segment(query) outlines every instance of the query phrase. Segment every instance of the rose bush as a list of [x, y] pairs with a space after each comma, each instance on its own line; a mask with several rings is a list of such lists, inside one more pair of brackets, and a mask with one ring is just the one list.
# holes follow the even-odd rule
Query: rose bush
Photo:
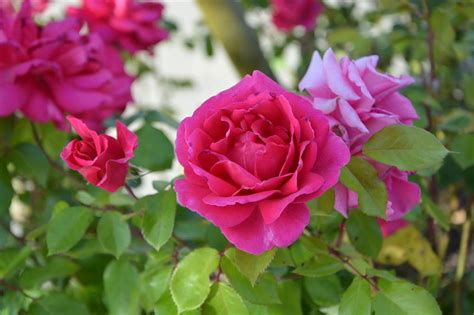
[[[465, 315], [474, 313], [472, 242], [474, 116], [472, 68], [472, 14], [466, 1], [394, 1], [324, 1], [296, 1], [245, 0], [241, 1], [196, 1], [205, 23], [177, 1], [166, 1], [168, 16], [162, 18], [163, 6], [156, 1], [114, 0], [50, 1], [48, 11], [40, 12], [42, 0], [0, 1], [0, 314], [98, 315], [183, 314], [191, 315], [314, 314], [351, 315]], [[225, 58], [194, 67], [201, 57], [219, 55], [224, 47], [243, 80], [227, 73]], [[218, 92], [227, 78], [236, 84], [208, 99], [200, 96], [203, 86]], [[153, 55], [154, 45], [169, 33], [176, 38]], [[187, 103], [197, 107], [193, 115], [180, 122], [174, 117], [185, 112]], [[58, 3], [77, 6], [60, 13]], [[181, 42], [185, 53], [173, 54]], [[188, 66], [172, 69], [176, 61]], [[172, 20], [186, 13], [188, 20]], [[175, 148], [169, 138], [176, 137]]]
[[219, 227], [225, 236], [240, 249], [255, 254], [259, 254], [275, 246], [282, 247], [288, 246], [298, 238], [309, 221], [309, 210], [304, 202], [318, 197], [337, 182], [340, 170], [349, 161], [349, 153], [343, 142], [329, 130], [327, 119], [318, 111], [311, 108], [311, 104], [303, 98], [288, 92], [260, 72], [255, 72], [250, 76], [245, 77], [240, 83], [210, 99], [198, 108], [192, 117], [185, 119], [179, 127], [176, 144], [177, 157], [185, 171], [185, 178], [176, 181], [175, 187], [180, 203], [203, 216]]

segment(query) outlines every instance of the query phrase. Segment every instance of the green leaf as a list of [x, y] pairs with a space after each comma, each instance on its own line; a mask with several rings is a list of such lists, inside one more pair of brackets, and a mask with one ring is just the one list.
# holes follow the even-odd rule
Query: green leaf
[[11, 182], [11, 178], [6, 166], [3, 161], [0, 161], [0, 214], [8, 213], [10, 207], [11, 201], [14, 195], [14, 191]]
[[167, 190], [151, 196], [147, 196], [139, 201], [136, 206], [139, 211], [145, 211], [142, 223], [142, 230], [145, 240], [157, 250], [167, 242], [172, 235], [175, 221], [176, 209], [176, 193], [172, 190]]
[[215, 249], [207, 248], [200, 248], [190, 253], [179, 263], [174, 272], [171, 281], [170, 288], [173, 299], [178, 307], [179, 313], [196, 309], [203, 304], [210, 292], [210, 274], [215, 271], [219, 263], [219, 254]]
[[393, 125], [384, 128], [373, 136], [364, 146], [363, 153], [367, 156], [379, 162], [386, 164], [395, 166], [402, 170], [411, 171], [427, 169], [434, 167], [442, 162], [448, 151], [436, 137], [424, 129], [403, 125]]
[[441, 311], [434, 297], [424, 289], [413, 284], [403, 281], [389, 282], [391, 281], [381, 281], [380, 284], [381, 290], [377, 295], [373, 304], [376, 315], [442, 315]]
[[69, 137], [68, 133], [59, 130], [55, 127], [53, 123], [49, 123], [47, 124], [36, 124], [37, 129], [41, 140], [47, 154], [51, 157], [55, 158], [59, 158], [61, 152], [66, 145]]
[[140, 300], [145, 309], [149, 311], [153, 308], [156, 302], [161, 298], [168, 288], [169, 283], [171, 276], [172, 270], [172, 266], [164, 266], [160, 264], [152, 267], [145, 270], [143, 274], [141, 274], [140, 279], [140, 285], [141, 283], [140, 292]]
[[126, 221], [124, 221], [119, 213], [110, 211], [103, 214], [98, 224], [97, 229], [98, 239], [100, 243], [106, 252], [110, 253], [117, 258], [121, 256], [123, 252], [127, 249], [131, 242], [131, 235], [129, 227]]
[[314, 278], [304, 278], [304, 286], [312, 301], [316, 304], [320, 306], [330, 306], [338, 304], [342, 295], [343, 291], [339, 278], [335, 275], [330, 275], [330, 276]]
[[156, 315], [178, 315], [178, 311], [177, 307], [172, 298], [170, 290], [168, 289], [157, 302], [154, 307], [154, 311]]
[[214, 284], [212, 288], [208, 299], [204, 305], [202, 313], [204, 315], [249, 315], [248, 311], [241, 297], [229, 286], [221, 282]]
[[48, 226], [47, 233], [47, 243], [49, 255], [65, 252], [72, 248], [75, 244], [79, 242], [89, 226], [93, 219], [93, 214], [90, 209], [83, 207], [71, 207], [65, 209], [54, 215]]
[[8, 248], [0, 250], [0, 278], [6, 278], [14, 273], [18, 268], [24, 264], [26, 260], [32, 252], [32, 248], [26, 246], [22, 248]]
[[90, 314], [88, 310], [86, 305], [62, 293], [51, 293], [51, 294], [33, 302], [30, 307], [28, 311], [28, 315], [65, 315], [63, 314], [72, 315], [86, 315]]
[[23, 143], [16, 146], [14, 150], [9, 154], [9, 159], [15, 166], [18, 172], [27, 177], [32, 177], [40, 186], [46, 187], [50, 166], [46, 157], [39, 147], [28, 143]]
[[465, 135], [459, 135], [455, 137], [452, 143], [452, 147], [453, 152], [452, 156], [457, 163], [464, 169], [466, 169], [474, 164], [474, 134]]
[[103, 276], [105, 300], [110, 315], [136, 315], [140, 314], [139, 309], [139, 276], [137, 270], [127, 260], [120, 260], [116, 261], [112, 261], [106, 268]]
[[316, 238], [305, 235], [302, 235], [291, 247], [290, 249], [292, 257], [296, 265], [300, 265], [308, 261], [314, 257], [318, 253], [327, 253], [327, 246], [320, 240]]
[[73, 274], [79, 269], [78, 265], [73, 262], [69, 259], [62, 257], [54, 257], [50, 260], [46, 262], [48, 263], [44, 266], [33, 268], [26, 269], [21, 275], [20, 279], [20, 286], [23, 288], [32, 288], [40, 286], [45, 282], [52, 279], [56, 279], [65, 277], [69, 276]]
[[281, 299], [281, 304], [276, 304], [268, 305], [268, 315], [287, 315], [289, 314], [294, 315], [303, 315], [301, 304], [302, 295], [301, 292], [301, 284], [295, 281], [283, 281], [278, 283], [278, 292]]
[[383, 239], [381, 231], [376, 219], [372, 217], [367, 216], [359, 210], [354, 210], [349, 213], [349, 217], [346, 223], [346, 228], [351, 242], [360, 253], [375, 258], [381, 250], [383, 242]]
[[359, 277], [355, 277], [352, 283], [343, 295], [341, 301], [339, 309], [339, 315], [371, 315], [371, 293], [370, 286], [367, 281]]
[[221, 260], [221, 267], [233, 287], [238, 293], [241, 296], [246, 300], [252, 303], [259, 304], [280, 304], [280, 299], [278, 295], [278, 290], [277, 283], [273, 275], [268, 273], [264, 273], [261, 275], [253, 286], [247, 278], [239, 272], [236, 266], [232, 263], [230, 259], [224, 256]]
[[259, 275], [264, 272], [269, 265], [273, 259], [275, 255], [276, 249], [268, 251], [260, 255], [254, 255], [241, 251], [237, 249], [232, 249], [228, 251], [228, 256], [241, 273], [249, 279], [252, 285], [254, 285]]
[[315, 258], [311, 260], [304, 263], [293, 271], [294, 273], [302, 275], [306, 277], [318, 277], [330, 275], [335, 273], [343, 269], [344, 265], [339, 261], [331, 256], [327, 254], [318, 254]]
[[387, 201], [387, 191], [384, 182], [380, 180], [376, 171], [370, 163], [358, 157], [353, 157], [348, 164], [342, 169], [340, 179], [341, 183], [348, 188], [358, 194], [359, 208], [366, 214], [373, 216], [385, 217], [385, 213]]
[[149, 124], [145, 124], [141, 129], [136, 132], [140, 142], [135, 152], [135, 157], [132, 161], [133, 164], [143, 167], [151, 171], [156, 171], [165, 170], [171, 168], [174, 155], [174, 151], [173, 146], [164, 133]]

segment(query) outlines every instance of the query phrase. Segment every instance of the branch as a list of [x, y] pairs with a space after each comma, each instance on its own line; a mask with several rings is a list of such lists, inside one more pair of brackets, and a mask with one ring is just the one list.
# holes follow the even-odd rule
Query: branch
[[135, 194], [132, 189], [129, 185], [125, 183], [124, 186], [127, 191], [133, 199], [138, 200], [140, 199], [135, 195]]
[[20, 293], [26, 297], [34, 301], [38, 300], [34, 297], [30, 295], [25, 292], [20, 288], [15, 286], [15, 285], [9, 283], [4, 279], [0, 279], [0, 286], [2, 286], [7, 289], [11, 291], [19, 292]]
[[204, 16], [204, 18], [213, 36], [221, 41], [228, 54], [241, 76], [251, 73], [254, 70], [259, 70], [263, 72], [274, 79], [275, 77], [261, 50], [257, 36], [254, 30], [249, 27], [244, 18], [244, 13], [240, 5], [236, 0], [196, 0]]
[[351, 263], [350, 258], [342, 253], [336, 249], [332, 247], [328, 246], [328, 250], [330, 254], [331, 254], [337, 259], [350, 268], [356, 274], [361, 278], [368, 282], [371, 287], [372, 287], [374, 291], [378, 292], [380, 289], [375, 281], [370, 277], [366, 274], [363, 273], [359, 270]]
[[48, 162], [52, 167], [60, 172], [60, 173], [74, 181], [76, 183], [83, 187], [85, 186], [83, 182], [79, 180], [63, 169], [60, 164], [59, 164], [54, 160], [50, 157], [45, 149], [37, 128], [35, 124], [31, 122], [30, 124], [32, 129], [33, 136], [36, 143], [40, 149], [42, 151]]

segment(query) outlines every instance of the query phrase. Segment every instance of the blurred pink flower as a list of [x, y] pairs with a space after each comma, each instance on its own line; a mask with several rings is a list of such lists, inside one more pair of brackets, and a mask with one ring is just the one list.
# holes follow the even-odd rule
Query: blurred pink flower
[[175, 187], [180, 204], [196, 212], [218, 226], [229, 241], [241, 250], [257, 255], [274, 247], [288, 246], [300, 236], [309, 221], [309, 210], [305, 203], [319, 196], [337, 183], [341, 168], [349, 161], [349, 152], [342, 140], [330, 131], [327, 119], [320, 111], [313, 109], [309, 100], [287, 91], [260, 72], [256, 71], [250, 76], [246, 76], [238, 84], [208, 100], [195, 111], [192, 117], [187, 118], [179, 125], [176, 143], [177, 158], [184, 168], [185, 178], [177, 180]]
[[[32, 12], [36, 13], [43, 12], [48, 7], [49, 1], [50, 0], [23, 0], [25, 1], [29, 1], [30, 3]], [[14, 12], [14, 8], [13, 4], [14, 0], [0, 0], [0, 9], [3, 10], [7, 10], [11, 12]]]
[[315, 26], [317, 17], [322, 12], [323, 8], [322, 4], [320, 0], [271, 0], [272, 8], [272, 21], [277, 28], [283, 31], [288, 32], [297, 26], [303, 26], [308, 31], [312, 30]]
[[64, 149], [61, 154], [61, 158], [67, 163], [68, 167], [78, 172], [88, 181], [95, 186], [111, 192], [115, 192], [119, 188], [124, 185], [129, 167], [129, 161], [134, 155], [134, 151], [137, 146], [137, 136], [118, 120], [116, 121], [117, 135], [116, 139], [110, 136], [103, 134], [99, 135], [94, 131], [89, 129], [84, 122], [71, 116], [67, 117], [73, 127], [82, 139], [80, 140], [76, 139], [70, 142]]
[[[399, 93], [400, 89], [412, 83], [413, 79], [407, 76], [402, 76], [398, 78], [378, 72], [376, 68], [378, 56], [370, 56], [354, 60], [344, 56], [339, 62], [330, 48], [321, 59], [319, 53], [315, 52], [308, 70], [299, 85], [300, 90], [305, 90], [309, 93], [314, 107], [320, 110], [328, 116], [331, 127], [336, 134], [340, 135], [350, 149], [352, 155], [360, 155], [363, 146], [369, 138], [386, 126], [397, 124], [411, 124], [418, 116], [410, 101]], [[371, 161], [378, 173], [380, 178], [385, 182], [388, 193], [388, 200], [386, 214], [388, 220], [394, 220], [400, 218], [414, 207], [420, 201], [420, 191], [418, 186], [408, 181], [408, 173], [376, 162]], [[347, 216], [347, 210], [358, 207], [357, 194], [349, 190], [340, 183], [336, 187], [336, 210]]]
[[86, 121], [93, 129], [100, 129], [104, 119], [122, 112], [131, 98], [130, 88], [133, 79], [125, 73], [122, 60], [115, 50], [105, 46], [99, 37], [94, 35], [86, 36], [80, 35], [81, 23], [76, 18], [68, 18], [62, 21], [50, 23], [43, 27], [36, 25], [32, 17], [29, 2], [24, 2], [19, 14], [12, 14], [6, 10], [0, 10], [0, 97], [2, 101], [0, 116], [8, 116], [20, 110], [31, 121], [43, 123], [53, 121], [59, 128], [66, 129], [64, 114], [71, 114]]
[[34, 12], [42, 12], [46, 10], [48, 6], [49, 2], [49, 0], [29, 0], [31, 1], [31, 5]]
[[167, 38], [168, 32], [163, 28], [158, 25], [164, 8], [162, 4], [154, 2], [140, 2], [136, 0], [82, 0], [82, 7], [77, 8], [73, 7], [69, 8], [68, 14], [83, 19], [87, 24], [90, 30], [100, 35], [107, 43], [116, 45], [132, 53], [144, 50], [151, 50], [154, 45]]
[[410, 224], [408, 222], [402, 219], [391, 221], [387, 221], [380, 219], [377, 220], [377, 221], [381, 229], [383, 237], [385, 238], [393, 234], [399, 230], [405, 227]]

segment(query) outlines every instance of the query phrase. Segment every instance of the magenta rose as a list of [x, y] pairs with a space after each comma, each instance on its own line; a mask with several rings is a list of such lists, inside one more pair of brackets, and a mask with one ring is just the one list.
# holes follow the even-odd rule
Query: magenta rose
[[33, 11], [39, 13], [44, 11], [47, 9], [49, 2], [49, 0], [30, 0], [32, 7]]
[[[352, 155], [361, 155], [362, 148], [369, 138], [386, 126], [397, 124], [411, 124], [418, 116], [410, 101], [399, 93], [400, 89], [412, 83], [413, 79], [407, 76], [397, 78], [378, 72], [376, 68], [378, 57], [372, 56], [361, 58], [353, 61], [344, 56], [339, 62], [330, 48], [321, 59], [319, 53], [315, 52], [308, 70], [299, 85], [300, 89], [309, 92], [313, 106], [327, 115], [332, 129], [343, 138], [351, 151]], [[420, 200], [420, 189], [417, 185], [408, 181], [408, 173], [371, 160], [380, 177], [385, 182], [388, 193], [388, 200], [386, 214], [387, 220], [395, 220], [400, 218], [413, 208]], [[358, 208], [358, 195], [339, 183], [335, 187], [336, 195], [335, 209], [346, 216], [349, 209]]]
[[330, 131], [327, 119], [304, 98], [287, 91], [260, 72], [255, 71], [251, 76], [247, 76], [235, 86], [209, 99], [194, 112], [193, 116], [185, 119], [179, 126], [176, 143], [176, 152], [179, 162], [183, 165], [185, 177], [176, 181], [175, 188], [180, 204], [196, 212], [220, 228], [228, 240], [244, 251], [257, 255], [274, 247], [285, 247], [294, 242], [301, 234], [309, 221], [309, 209], [304, 203], [319, 196], [337, 183], [341, 168], [349, 161], [349, 152], [342, 140]]
[[68, 116], [69, 121], [82, 140], [77, 139], [70, 142], [62, 151], [61, 157], [71, 169], [77, 171], [88, 181], [95, 186], [99, 187], [110, 192], [114, 192], [119, 188], [124, 185], [129, 167], [129, 161], [134, 155], [134, 151], [137, 146], [137, 136], [126, 128], [127, 127], [119, 121], [116, 122], [117, 132], [117, 139], [105, 134], [98, 135], [95, 131], [89, 129], [85, 123], [78, 119]]
[[63, 116], [70, 114], [85, 121], [97, 131], [101, 128], [103, 120], [115, 114], [121, 113], [131, 99], [130, 87], [133, 79], [125, 73], [120, 56], [115, 50], [105, 46], [99, 37], [94, 35], [84, 36], [79, 33], [83, 25], [76, 19], [70, 18], [63, 21], [50, 23], [43, 27], [36, 25], [33, 19], [29, 2], [25, 1], [18, 15], [13, 15], [6, 10], [0, 10], [0, 97], [2, 101], [0, 116], [7, 116], [19, 111], [30, 120], [41, 123], [52, 121], [62, 129], [68, 128]]
[[163, 28], [158, 25], [164, 8], [162, 4], [155, 2], [140, 2], [136, 0], [82, 0], [82, 7], [76, 8], [69, 8], [68, 14], [85, 20], [90, 30], [100, 35], [107, 43], [114, 44], [132, 53], [144, 50], [150, 50], [158, 43], [168, 37], [168, 32]]
[[303, 26], [308, 31], [313, 29], [316, 24], [316, 19], [319, 14], [321, 14], [323, 7], [320, 0], [271, 0], [272, 8], [272, 20], [274, 25], [279, 29], [287, 33], [297, 26]]

